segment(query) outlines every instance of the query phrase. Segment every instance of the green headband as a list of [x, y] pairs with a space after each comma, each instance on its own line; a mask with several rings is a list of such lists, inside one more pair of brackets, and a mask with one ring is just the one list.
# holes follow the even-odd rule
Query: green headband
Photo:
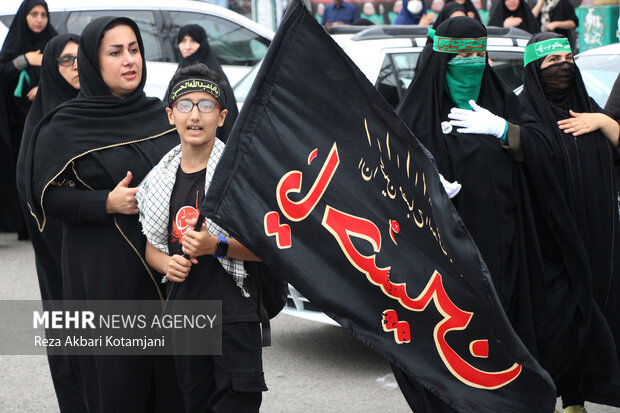
[[217, 83], [208, 79], [201, 79], [193, 78], [191, 79], [186, 79], [179, 82], [172, 88], [169, 99], [169, 105], [176, 101], [179, 97], [192, 92], [196, 92], [200, 91], [209, 93], [214, 96], [221, 108], [226, 108], [225, 102], [221, 95], [221, 89]]
[[451, 53], [456, 53], [454, 54], [462, 53], [485, 52], [487, 44], [487, 37], [467, 38], [455, 38], [436, 35], [435, 30], [429, 28], [429, 32], [428, 34], [433, 40], [433, 50], [438, 52]]
[[524, 53], [524, 66], [526, 66], [533, 61], [537, 60], [551, 54], [558, 53], [573, 53], [567, 38], [552, 38], [540, 42], [536, 42], [526, 46]]

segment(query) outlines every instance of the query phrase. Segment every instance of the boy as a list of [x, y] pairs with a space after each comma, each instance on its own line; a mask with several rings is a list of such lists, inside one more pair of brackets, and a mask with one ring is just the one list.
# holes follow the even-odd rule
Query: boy
[[[258, 284], [256, 279], [247, 275], [242, 261], [260, 261], [255, 255], [211, 221], [207, 219], [199, 232], [193, 230], [199, 213], [199, 209], [225, 145], [215, 137], [216, 128], [223, 125], [227, 112], [224, 79], [203, 64], [196, 64], [179, 70], [170, 82], [169, 106], [166, 110], [171, 125], [175, 125], [182, 143], [167, 154], [143, 181], [137, 194], [141, 222], [147, 239], [146, 260], [155, 270], [165, 275], [164, 279], [178, 283], [177, 300], [222, 300], [222, 356], [175, 356], [177, 374], [184, 397], [186, 412], [259, 412], [263, 391], [267, 390], [263, 377]], [[191, 259], [183, 258], [185, 252]]]

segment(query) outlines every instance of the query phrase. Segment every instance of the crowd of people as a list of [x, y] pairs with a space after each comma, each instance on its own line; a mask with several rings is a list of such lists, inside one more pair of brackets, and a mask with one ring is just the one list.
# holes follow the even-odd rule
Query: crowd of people
[[351, 3], [344, 0], [336, 0], [326, 6], [323, 2], [316, 5], [315, 18], [323, 25], [327, 27], [344, 24], [353, 25], [362, 25], [385, 24], [431, 26], [441, 21], [442, 12], [454, 3], [461, 5], [465, 10], [466, 15], [479, 21], [486, 26], [492, 26], [509, 28], [513, 27], [521, 29], [533, 35], [540, 32], [552, 31], [567, 37], [575, 47], [574, 30], [579, 23], [575, 13], [574, 7], [569, 0], [537, 0], [533, 5], [524, 0], [509, 0], [487, 1], [485, 10], [481, 0], [425, 0], [399, 0], [394, 3], [390, 12], [385, 12], [383, 5], [379, 6], [380, 10], [371, 2], [364, 3], [361, 12]]
[[[262, 369], [259, 286], [243, 265], [260, 259], [209, 219], [196, 226], [201, 203], [238, 112], [232, 89], [219, 63], [210, 50], [206, 31], [199, 24], [182, 27], [178, 34], [179, 68], [170, 83], [164, 103], [143, 93], [146, 76], [144, 49], [138, 25], [127, 17], [101, 17], [90, 22], [81, 33], [56, 35], [45, 0], [25, 0], [18, 10], [0, 54], [2, 143], [3, 229], [31, 235], [43, 300], [163, 300], [174, 283], [180, 283], [179, 296], [185, 299], [218, 299], [223, 301], [223, 356], [48, 356], [60, 410], [69, 412], [154, 411], [258, 411], [265, 386]], [[524, 53], [524, 90], [518, 98], [493, 71], [486, 56], [487, 32], [471, 0], [446, 3], [433, 25], [423, 61], [396, 112], [434, 157], [454, 205], [483, 256], [509, 320], [526, 347], [553, 378], [566, 413], [583, 413], [585, 401], [620, 406], [618, 278], [620, 264], [618, 174], [620, 132], [618, 98], [620, 87], [615, 87], [606, 110], [599, 107], [587, 94], [566, 33], [577, 23], [556, 13], [566, 0], [540, 0], [532, 10], [520, 0], [504, 0], [491, 11], [490, 22], [535, 31]], [[399, 384], [419, 393], [414, 411], [452, 411], [444, 402], [394, 369]], [[428, 12], [403, 0], [403, 10], [394, 10], [394, 20], [417, 18], [419, 23]], [[334, 8], [341, 17], [349, 12], [343, 1], [326, 8], [323, 19], [329, 19]], [[364, 6], [366, 19], [377, 13]], [[163, 288], [157, 273], [169, 281]], [[452, 191], [457, 180], [461, 192]]]

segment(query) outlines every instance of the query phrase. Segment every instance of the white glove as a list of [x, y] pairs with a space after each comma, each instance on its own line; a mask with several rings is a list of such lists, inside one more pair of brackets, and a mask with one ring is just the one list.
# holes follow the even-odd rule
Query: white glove
[[501, 139], [504, 135], [507, 125], [506, 120], [477, 105], [473, 100], [468, 101], [474, 111], [453, 107], [448, 115], [451, 125], [459, 128], [456, 132], [463, 133], [489, 134]]
[[450, 182], [445, 179], [442, 174], [439, 174], [440, 180], [446, 192], [450, 199], [454, 198], [460, 191], [462, 187], [462, 186], [458, 181]]

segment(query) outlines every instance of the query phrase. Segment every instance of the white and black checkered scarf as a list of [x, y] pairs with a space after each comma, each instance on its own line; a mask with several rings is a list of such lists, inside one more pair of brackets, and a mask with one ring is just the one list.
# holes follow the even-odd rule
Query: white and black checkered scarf
[[[168, 233], [170, 200], [181, 158], [181, 145], [178, 145], [165, 155], [160, 161], [143, 180], [136, 195], [140, 212], [139, 219], [142, 225], [142, 230], [149, 242], [158, 249], [168, 254]], [[225, 271], [232, 276], [234, 281], [240, 288], [243, 296], [250, 296], [244, 286], [244, 281], [247, 276], [243, 261], [229, 258], [218, 258]], [[225, 145], [216, 137], [206, 169], [205, 186], [205, 195], [208, 190], [216, 167], [219, 162]], [[229, 237], [228, 233], [207, 217], [206, 226], [210, 233], [216, 236]]]

